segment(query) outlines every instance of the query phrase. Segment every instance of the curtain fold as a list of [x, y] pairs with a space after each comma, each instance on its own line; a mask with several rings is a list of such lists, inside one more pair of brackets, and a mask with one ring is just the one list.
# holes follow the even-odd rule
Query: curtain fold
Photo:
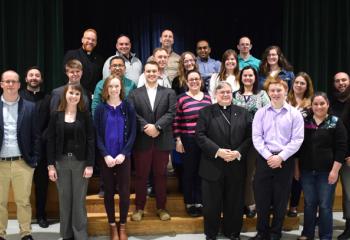
[[12, 69], [16, 71], [20, 74], [22, 83], [24, 83], [24, 74], [26, 69], [31, 66], [36, 65], [42, 69], [44, 76], [44, 87], [49, 90], [58, 85], [62, 85], [63, 75], [61, 66], [62, 64], [63, 48], [62, 7], [62, 0], [33, 0], [29, 1], [21, 0], [2, 0], [0, 4], [1, 8], [1, 19], [0, 56], [0, 64], [1, 72], [8, 69]]
[[283, 48], [290, 61], [294, 66], [295, 72], [302, 71], [309, 73], [315, 84], [316, 90], [330, 91], [334, 74], [340, 71], [344, 71], [350, 74], [350, 13], [350, 4], [348, 0], [326, 0], [322, 1], [314, 0], [284, 0], [283, 13]]

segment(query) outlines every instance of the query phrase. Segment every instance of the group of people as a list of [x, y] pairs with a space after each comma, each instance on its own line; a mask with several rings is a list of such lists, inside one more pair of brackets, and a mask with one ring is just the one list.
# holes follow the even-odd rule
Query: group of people
[[[97, 32], [93, 29], [87, 29], [82, 36], [82, 48], [68, 51], [63, 60], [68, 83], [47, 94], [43, 90], [43, 75], [38, 67], [30, 67], [25, 74], [26, 86], [20, 89], [20, 77], [14, 70], [2, 72], [1, 81], [0, 142], [0, 240], [4, 240], [6, 236], [8, 191], [11, 182], [13, 188], [22, 240], [32, 240], [30, 195], [33, 177], [35, 185], [37, 221], [41, 227], [48, 227], [45, 209], [48, 179], [57, 183], [60, 212], [60, 233], [63, 239], [88, 239], [85, 201], [89, 178], [93, 175], [94, 165], [99, 165], [111, 240], [128, 239], [126, 224], [129, 210], [131, 165], [135, 168], [135, 209], [130, 218], [134, 221], [142, 221], [147, 197], [147, 185], [151, 175], [155, 191], [157, 215], [161, 221], [171, 220], [171, 215], [166, 209], [166, 195], [167, 166], [171, 158], [183, 193], [186, 212], [193, 217], [203, 216], [206, 240], [216, 239], [220, 231], [229, 239], [239, 239], [244, 214], [251, 219], [257, 215], [257, 233], [251, 240], [281, 239], [284, 216], [296, 216], [300, 193], [304, 189], [304, 226], [300, 240], [314, 239], [316, 225], [318, 225], [320, 239], [332, 239], [332, 208], [336, 183], [340, 174], [343, 185], [343, 206], [346, 229], [337, 239], [350, 239], [350, 162], [348, 137], [350, 116], [350, 80], [348, 74], [339, 71], [334, 77], [334, 88], [330, 100], [324, 92], [314, 92], [313, 83], [309, 75], [303, 72], [294, 75], [292, 68], [278, 46], [270, 46], [264, 52], [261, 61], [250, 54], [252, 44], [248, 37], [240, 38], [237, 45], [238, 52], [230, 48], [224, 52], [220, 62], [209, 57], [211, 49], [207, 40], [199, 40], [196, 46], [197, 54], [187, 51], [178, 56], [173, 50], [174, 36], [171, 30], [163, 30], [160, 39], [160, 47], [156, 49], [144, 65], [131, 51], [131, 42], [129, 36], [121, 35], [116, 40], [116, 53], [105, 61], [94, 51], [97, 43]], [[116, 220], [114, 198], [117, 189], [119, 196], [119, 221]], [[274, 217], [270, 223], [270, 212]]]

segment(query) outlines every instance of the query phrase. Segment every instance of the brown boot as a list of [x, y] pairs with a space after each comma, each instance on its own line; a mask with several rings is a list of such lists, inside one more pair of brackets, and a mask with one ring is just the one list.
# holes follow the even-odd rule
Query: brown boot
[[110, 240], [119, 240], [118, 230], [116, 225], [109, 225], [110, 229]]
[[120, 224], [119, 230], [119, 234], [120, 240], [128, 240], [128, 237], [126, 228], [126, 224], [124, 223], [125, 224]]

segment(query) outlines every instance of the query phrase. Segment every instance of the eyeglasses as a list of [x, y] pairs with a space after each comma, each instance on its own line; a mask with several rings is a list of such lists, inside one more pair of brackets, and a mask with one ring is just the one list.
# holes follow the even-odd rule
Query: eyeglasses
[[1, 81], [4, 83], [8, 85], [10, 84], [14, 84], [19, 83], [19, 81], [13, 80], [4, 80], [6, 81]]
[[226, 95], [224, 94], [228, 95], [232, 95], [232, 91], [218, 91], [217, 93], [221, 95]]
[[121, 64], [115, 64], [110, 66], [113, 68], [122, 68], [126, 66], [122, 64]]

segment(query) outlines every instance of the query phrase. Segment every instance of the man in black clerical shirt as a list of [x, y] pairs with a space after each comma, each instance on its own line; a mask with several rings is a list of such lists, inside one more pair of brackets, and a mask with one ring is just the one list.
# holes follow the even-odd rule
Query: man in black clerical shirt
[[100, 79], [102, 79], [103, 58], [97, 54], [96, 54], [94, 50], [97, 44], [97, 32], [93, 29], [88, 29], [84, 31], [82, 39], [82, 47], [74, 50], [70, 50], [65, 54], [63, 63], [64, 69], [67, 62], [72, 59], [77, 59], [82, 63], [84, 71], [83, 70], [83, 75], [81, 79], [81, 83], [84, 88], [88, 90], [89, 94], [93, 93], [95, 86]]

